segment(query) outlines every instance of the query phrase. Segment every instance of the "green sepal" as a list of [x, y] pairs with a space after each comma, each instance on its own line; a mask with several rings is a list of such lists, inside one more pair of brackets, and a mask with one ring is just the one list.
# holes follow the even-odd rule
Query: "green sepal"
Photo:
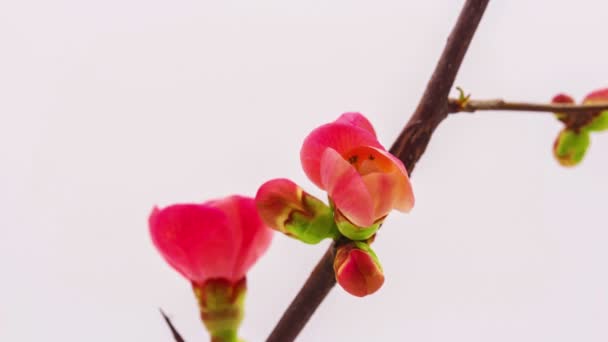
[[225, 279], [209, 279], [203, 284], [192, 284], [195, 295], [198, 301], [201, 318], [207, 330], [211, 336], [211, 342], [238, 342], [242, 341], [238, 337], [238, 329], [244, 317], [244, 305], [246, 294], [246, 279], [245, 278], [235, 283], [229, 281]]
[[316, 244], [327, 238], [336, 239], [340, 236], [339, 232], [334, 221], [333, 214], [331, 208], [326, 205], [315, 197], [305, 194], [303, 197], [303, 202], [309, 210], [306, 212], [313, 213], [312, 217], [306, 213], [299, 211], [293, 211], [290, 217], [285, 223], [285, 230], [288, 235], [301, 241], [310, 244]]
[[369, 244], [368, 241], [353, 241], [355, 247], [366, 252], [372, 259], [381, 271], [382, 270], [382, 266], [377, 256]]
[[336, 224], [340, 233], [349, 239], [355, 241], [363, 241], [368, 239], [374, 235], [378, 230], [383, 222], [375, 222], [372, 226], [366, 227], [360, 227], [353, 224], [349, 220], [344, 219], [336, 222]]

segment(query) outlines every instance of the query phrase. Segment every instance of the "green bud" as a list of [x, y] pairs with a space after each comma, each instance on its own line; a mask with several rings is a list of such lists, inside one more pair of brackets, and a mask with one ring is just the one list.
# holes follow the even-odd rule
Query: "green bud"
[[581, 162], [590, 144], [590, 137], [587, 130], [581, 130], [577, 132], [568, 129], [564, 129], [559, 134], [554, 144], [553, 149], [554, 155], [558, 162], [563, 166], [575, 166]]
[[597, 116], [593, 118], [591, 122], [587, 125], [585, 127], [586, 130], [598, 132], [601, 131], [608, 130], [608, 111], [603, 111]]

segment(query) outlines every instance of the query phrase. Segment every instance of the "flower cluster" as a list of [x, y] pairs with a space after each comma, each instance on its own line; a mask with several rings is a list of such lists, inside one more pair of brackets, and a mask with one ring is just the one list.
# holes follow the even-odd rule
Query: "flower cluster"
[[385, 150], [378, 140], [374, 129], [370, 122], [360, 113], [345, 113], [333, 122], [321, 126], [312, 131], [304, 141], [300, 154], [302, 166], [309, 179], [328, 194], [329, 205], [302, 190], [299, 186], [287, 179], [274, 179], [261, 186], [256, 196], [256, 203], [261, 216], [267, 225], [276, 230], [307, 243], [316, 243], [328, 237], [339, 241], [334, 266], [338, 283], [350, 293], [361, 296], [375, 292], [382, 284], [384, 278], [377, 258], [369, 246], [371, 241], [389, 212], [394, 209], [407, 213], [414, 206], [414, 198], [407, 172], [401, 161]]
[[[579, 164], [583, 159], [590, 144], [590, 133], [608, 130], [608, 111], [586, 112], [570, 114], [566, 113], [555, 113], [556, 116], [565, 126], [559, 134], [554, 143], [553, 148], [553, 152], [555, 157], [560, 164], [564, 166], [574, 166]], [[608, 88], [593, 91], [583, 99], [583, 104], [597, 104], [608, 103]], [[571, 96], [564, 94], [558, 94], [553, 98], [552, 102], [562, 104], [574, 104], [575, 102]]]
[[336, 242], [334, 269], [337, 282], [348, 292], [356, 296], [364, 296], [375, 292], [382, 286], [384, 279], [381, 265], [370, 245], [382, 223], [392, 209], [408, 212], [415, 203], [407, 172], [402, 163], [383, 148], [377, 139], [375, 131], [367, 119], [358, 113], [345, 113], [335, 121], [314, 129], [305, 140], [300, 153], [303, 168], [310, 180], [328, 193], [329, 205], [309, 194], [292, 181], [283, 178], [270, 180], [260, 187], [255, 199], [241, 196], [233, 196], [200, 204], [175, 204], [162, 209], [154, 208], [149, 218], [149, 228], [153, 243], [167, 263], [189, 280], [199, 304], [201, 317], [214, 342], [238, 342], [237, 330], [243, 318], [247, 272], [269, 246], [272, 236], [271, 228], [306, 243], [315, 244], [328, 237]]

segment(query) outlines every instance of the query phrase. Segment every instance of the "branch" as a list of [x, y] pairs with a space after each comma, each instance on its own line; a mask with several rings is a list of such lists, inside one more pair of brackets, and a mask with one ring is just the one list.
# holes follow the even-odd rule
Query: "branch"
[[[459, 68], [483, 14], [490, 0], [466, 0], [465, 4], [449, 37], [440, 59], [415, 112], [389, 151], [403, 162], [407, 170], [411, 173], [416, 163], [424, 152], [432, 134], [440, 122], [448, 116], [448, 97]], [[315, 268], [302, 288], [285, 312], [266, 342], [290, 342], [295, 339], [318, 307], [336, 283], [333, 268], [333, 258], [335, 251], [335, 247], [333, 243]]]
[[501, 99], [483, 100], [468, 100], [463, 103], [459, 99], [449, 98], [449, 113], [485, 111], [489, 110], [500, 111], [518, 111], [541, 112], [564, 113], [578, 114], [585, 113], [590, 114], [604, 110], [608, 110], [608, 103], [575, 105], [576, 104], [549, 104], [517, 102], [508, 102]]
[[289, 306], [267, 340], [265, 342], [274, 342], [293, 341], [308, 321], [312, 315], [336, 283], [333, 267], [333, 263], [335, 255], [335, 243], [332, 244], [313, 270], [300, 291]]
[[411, 174], [417, 162], [425, 150], [434, 131], [441, 121], [447, 117], [449, 111], [448, 104], [448, 97], [465, 54], [486, 8], [490, 0], [467, 0], [455, 25], [447, 41], [446, 45], [416, 110], [403, 130], [389, 151], [400, 159]]

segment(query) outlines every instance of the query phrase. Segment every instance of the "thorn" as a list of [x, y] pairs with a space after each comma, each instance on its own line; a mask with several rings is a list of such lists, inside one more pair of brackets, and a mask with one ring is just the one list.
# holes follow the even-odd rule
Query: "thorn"
[[161, 308], [159, 308], [159, 310], [165, 321], [169, 327], [176, 342], [185, 342], [185, 341], [181, 336], [174, 326], [169, 318]]

